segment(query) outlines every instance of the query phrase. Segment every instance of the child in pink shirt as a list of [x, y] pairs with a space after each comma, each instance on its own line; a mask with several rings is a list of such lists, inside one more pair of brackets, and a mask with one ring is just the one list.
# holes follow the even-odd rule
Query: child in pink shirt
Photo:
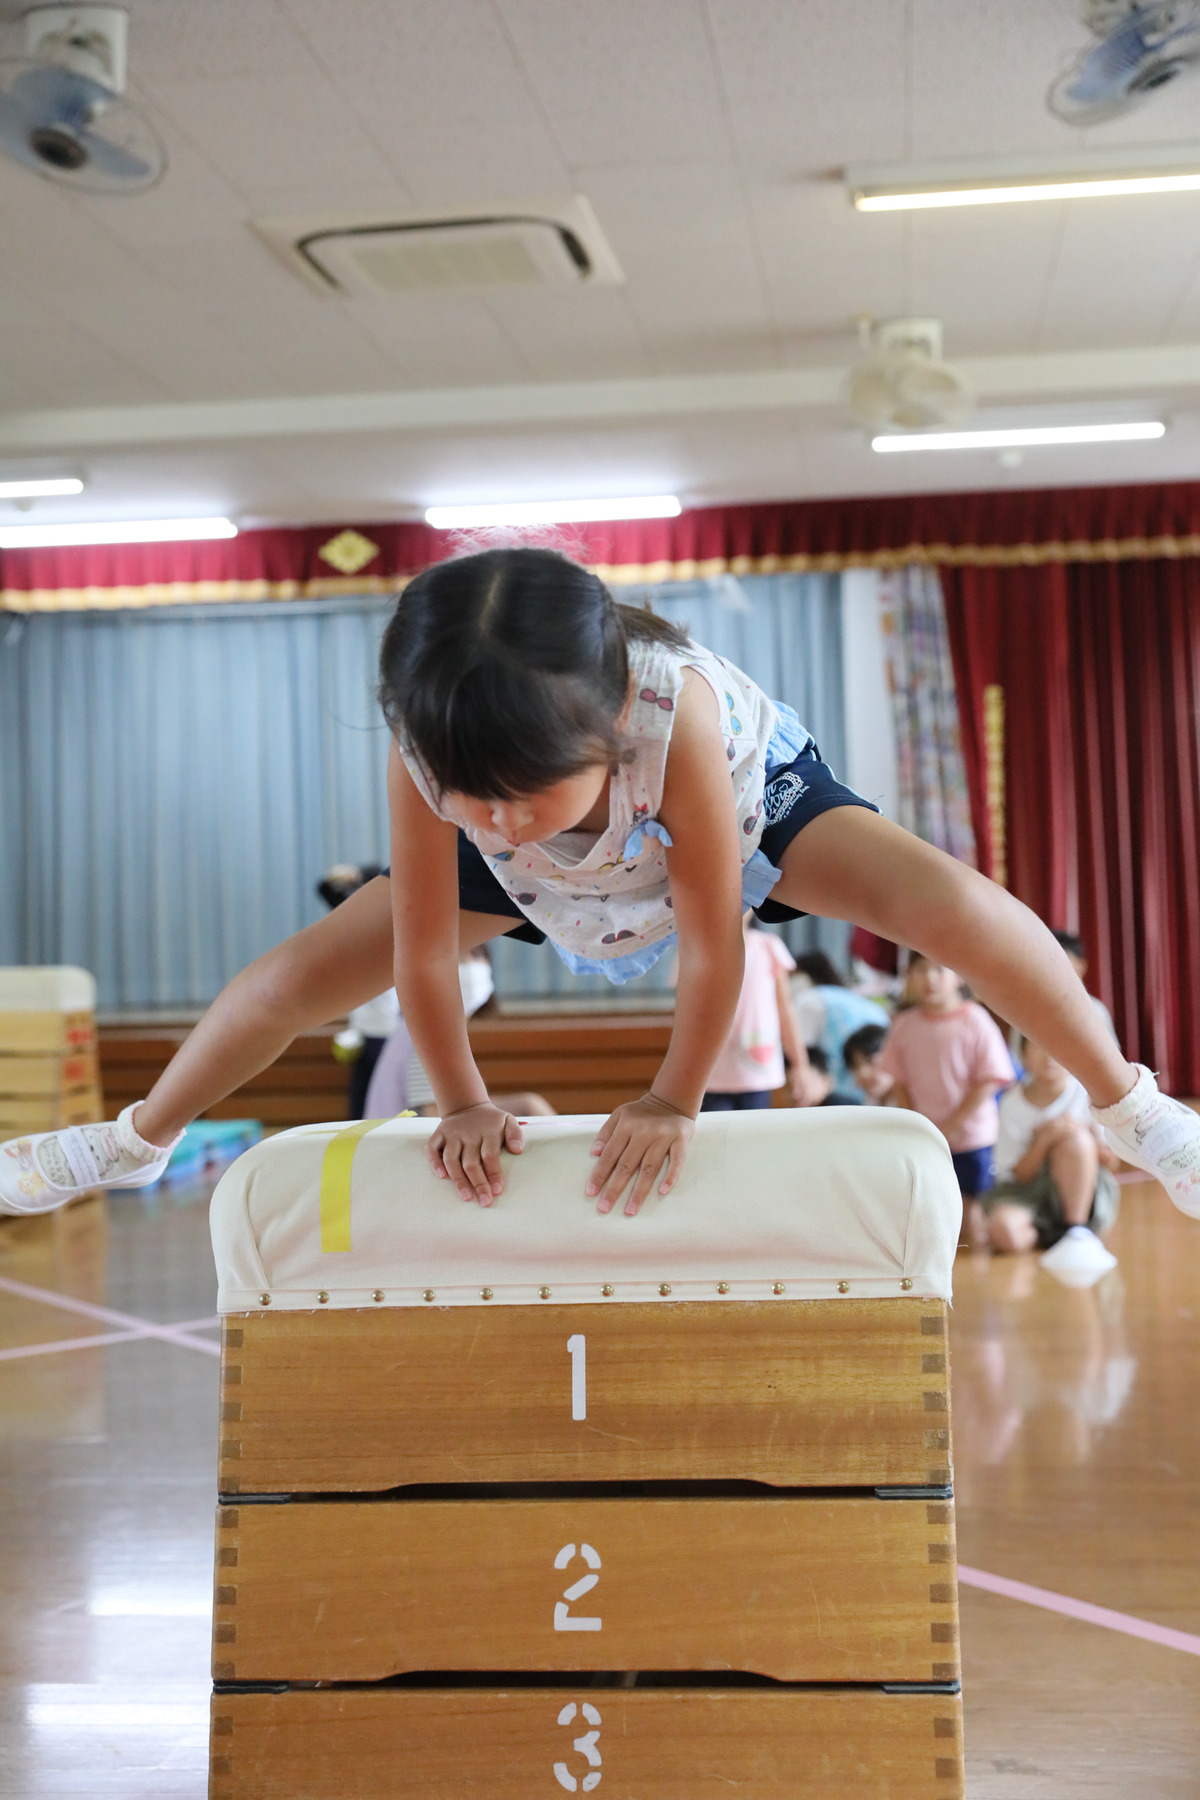
[[981, 1006], [964, 1000], [961, 980], [953, 970], [916, 954], [909, 962], [908, 987], [917, 1004], [897, 1017], [877, 1063], [895, 1079], [894, 1101], [928, 1117], [946, 1136], [974, 1238], [982, 1223], [977, 1198], [994, 1183], [994, 1150], [1000, 1128], [996, 1091], [1017, 1079], [1012, 1059], [996, 1024]]
[[750, 928], [751, 912], [744, 920], [745, 968], [743, 983], [730, 1034], [709, 1076], [701, 1111], [755, 1110], [770, 1107], [772, 1092], [785, 1084], [784, 1052], [792, 1064], [793, 1099], [803, 1105], [807, 1096], [808, 1059], [800, 1038], [786, 977], [797, 966], [780, 938], [768, 932]]

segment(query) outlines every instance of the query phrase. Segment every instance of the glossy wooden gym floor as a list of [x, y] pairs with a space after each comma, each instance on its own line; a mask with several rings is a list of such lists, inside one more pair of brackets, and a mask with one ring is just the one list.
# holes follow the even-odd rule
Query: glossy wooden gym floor
[[[1090, 1290], [1065, 1289], [1028, 1259], [959, 1258], [951, 1342], [969, 1800], [1196, 1800], [1200, 1778], [1200, 1226], [1182, 1219], [1155, 1185], [1128, 1186], [1113, 1244], [1121, 1265]], [[217, 1364], [204, 1183], [152, 1197], [120, 1196], [41, 1220], [0, 1224], [0, 1796], [199, 1800], [205, 1795]], [[1020, 1597], [979, 1586], [989, 1576], [1036, 1591]], [[1072, 1601], [1106, 1609], [1103, 1622], [1070, 1611]], [[1139, 1621], [1159, 1629], [1160, 1642], [1136, 1635]]]

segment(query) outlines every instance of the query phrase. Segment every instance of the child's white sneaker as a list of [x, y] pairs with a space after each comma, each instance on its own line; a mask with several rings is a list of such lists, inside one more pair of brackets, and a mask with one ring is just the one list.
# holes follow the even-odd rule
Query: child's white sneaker
[[1040, 1257], [1041, 1266], [1067, 1284], [1074, 1286], [1089, 1286], [1117, 1265], [1117, 1259], [1088, 1226], [1078, 1225], [1069, 1228], [1062, 1238]]
[[1103, 1128], [1107, 1142], [1118, 1155], [1159, 1180], [1179, 1209], [1190, 1216], [1200, 1218], [1200, 1116], [1180, 1102], [1159, 1092], [1153, 1072], [1139, 1064], [1136, 1084], [1124, 1098], [1108, 1108], [1091, 1108], [1092, 1119]]
[[0, 1143], [0, 1213], [36, 1213], [53, 1210], [90, 1189], [106, 1187], [140, 1187], [159, 1179], [179, 1138], [164, 1148], [147, 1143], [131, 1124], [136, 1103], [126, 1108], [114, 1123], [66, 1127], [55, 1131], [23, 1136]]

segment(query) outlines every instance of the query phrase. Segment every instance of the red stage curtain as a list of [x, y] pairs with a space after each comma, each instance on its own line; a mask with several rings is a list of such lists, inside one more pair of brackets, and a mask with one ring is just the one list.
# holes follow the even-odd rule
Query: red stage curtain
[[975, 824], [981, 845], [988, 845], [983, 694], [990, 684], [1005, 690], [1005, 757], [1009, 886], [1052, 926], [1079, 931], [1091, 954], [1089, 984], [1111, 1007], [1125, 1051], [1160, 1071], [1165, 1087], [1178, 1094], [1200, 1094], [1200, 750], [1200, 563], [1190, 559], [1047, 565], [1036, 569], [946, 569], [943, 576]]
[[[1200, 482], [1145, 486], [878, 497], [689, 509], [676, 519], [604, 523], [565, 528], [550, 539], [615, 581], [653, 582], [730, 572], [741, 574], [912, 562], [1039, 566], [1067, 561], [1200, 555]], [[363, 523], [343, 520], [320, 526], [243, 531], [236, 539], [197, 543], [0, 551], [0, 609], [114, 607], [188, 602], [283, 599], [332, 593], [386, 592], [406, 576], [449, 553], [457, 539], [416, 522]]]

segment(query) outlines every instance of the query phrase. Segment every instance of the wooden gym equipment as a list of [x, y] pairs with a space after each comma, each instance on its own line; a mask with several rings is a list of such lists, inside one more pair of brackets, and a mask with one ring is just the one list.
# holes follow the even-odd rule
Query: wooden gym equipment
[[0, 1141], [63, 1126], [95, 1122], [104, 1117], [97, 1062], [94, 979], [86, 970], [70, 967], [9, 967], [0, 968]]
[[210, 1800], [524, 1800], [599, 1789], [618, 1800], [959, 1800], [964, 1785], [945, 1317], [961, 1204], [944, 1140], [915, 1114], [867, 1109], [702, 1116], [681, 1183], [633, 1221], [583, 1198], [596, 1117], [532, 1121], [522, 1157], [506, 1159], [507, 1192], [490, 1210], [463, 1203], [423, 1160], [429, 1121], [297, 1129], [250, 1150], [223, 1176], [212, 1205], [223, 1329]]

